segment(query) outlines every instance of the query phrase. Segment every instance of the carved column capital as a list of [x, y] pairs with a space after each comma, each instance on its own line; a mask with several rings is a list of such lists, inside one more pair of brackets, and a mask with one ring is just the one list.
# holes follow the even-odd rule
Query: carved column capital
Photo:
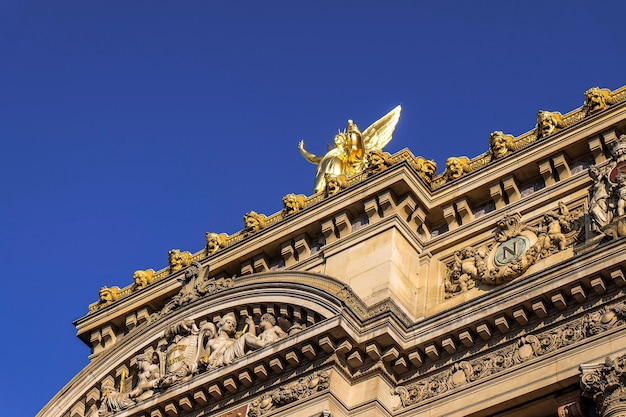
[[609, 357], [606, 358], [604, 363], [598, 364], [583, 364], [580, 366], [581, 374], [581, 387], [583, 396], [593, 399], [596, 405], [596, 409], [600, 417], [626, 417], [626, 354], [614, 360]]

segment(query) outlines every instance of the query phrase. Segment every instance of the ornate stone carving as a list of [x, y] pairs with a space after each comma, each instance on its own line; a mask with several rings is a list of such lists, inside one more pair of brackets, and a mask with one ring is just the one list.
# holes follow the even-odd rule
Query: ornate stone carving
[[191, 256], [190, 252], [182, 252], [178, 249], [173, 249], [168, 252], [168, 260], [169, 268], [171, 273], [176, 272], [187, 266], [191, 264]]
[[326, 371], [314, 373], [300, 378], [296, 381], [294, 381], [270, 392], [263, 394], [252, 402], [248, 411], [248, 417], [259, 417], [267, 413], [290, 403], [310, 396], [318, 392], [323, 391], [329, 388], [329, 382], [330, 374]]
[[214, 254], [226, 246], [227, 235], [223, 233], [219, 234], [210, 232], [205, 233], [206, 243], [206, 255], [209, 256]]
[[[420, 375], [416, 382], [396, 388], [394, 393], [400, 397], [401, 407], [405, 407], [417, 404], [427, 399], [437, 397], [454, 389], [499, 373], [508, 371], [513, 367], [524, 362], [531, 360], [567, 347], [572, 344], [579, 342], [600, 332], [604, 332], [614, 327], [624, 325], [626, 314], [614, 312], [626, 312], [626, 305], [623, 301], [574, 319], [563, 325], [535, 334], [530, 334], [520, 337], [503, 347], [475, 357], [467, 361], [461, 360], [443, 369], [435, 368], [434, 372]], [[607, 321], [607, 311], [611, 311], [616, 315]], [[603, 319], [607, 324], [602, 324]]]
[[459, 178], [465, 174], [470, 172], [471, 170], [469, 158], [463, 156], [461, 157], [451, 157], [446, 160], [446, 170], [444, 174], [448, 181], [454, 180]]
[[604, 109], [609, 105], [614, 104], [611, 99], [610, 92], [608, 89], [602, 89], [598, 87], [594, 87], [587, 90], [584, 94], [585, 102], [583, 108], [586, 115], [589, 115], [595, 113]]
[[621, 135], [611, 150], [613, 157], [611, 163], [602, 169], [592, 165], [589, 169], [589, 174], [593, 181], [590, 192], [589, 209], [589, 214], [592, 221], [592, 227], [596, 232], [616, 238], [626, 236], [626, 135]]
[[563, 127], [561, 114], [557, 112], [551, 112], [543, 110], [539, 110], [537, 114], [537, 121], [536, 134], [537, 138], [544, 138], [555, 133], [559, 129]]
[[134, 400], [130, 398], [130, 394], [117, 391], [112, 380], [106, 379], [102, 382], [101, 391], [102, 393], [100, 406], [97, 414], [102, 417], [123, 410], [132, 406], [136, 403]]
[[168, 301], [159, 313], [154, 313], [151, 317], [151, 322], [168, 314], [205, 296], [226, 290], [234, 286], [234, 278], [208, 278], [208, 268], [203, 277], [200, 277], [201, 264], [193, 262], [185, 272], [184, 276], [178, 280], [182, 283], [181, 290]]
[[291, 193], [284, 196], [282, 200], [283, 204], [283, 209], [282, 213], [284, 217], [297, 213], [304, 208], [305, 195], [298, 195]]
[[509, 135], [505, 135], [502, 131], [495, 131], [490, 134], [490, 138], [489, 142], [490, 152], [492, 159], [496, 159], [501, 158], [511, 153], [514, 149], [514, 140], [513, 136]]
[[265, 313], [260, 317], [257, 336], [257, 327], [252, 317], [248, 316], [244, 318], [245, 326], [238, 332], [237, 318], [233, 312], [225, 313], [216, 325], [211, 322], [205, 323], [199, 328], [193, 319], [184, 319], [167, 327], [164, 331], [164, 337], [155, 350], [151, 348], [136, 357], [136, 376], [134, 386], [127, 389], [115, 390], [113, 379], [106, 379], [102, 384], [102, 395], [99, 413], [103, 416], [128, 408], [151, 397], [156, 393], [189, 380], [196, 374], [228, 365], [252, 351], [277, 342], [305, 328], [305, 326], [298, 323], [292, 323], [290, 318], [280, 317], [280, 326], [273, 314]]
[[103, 307], [111, 304], [119, 298], [119, 288], [116, 286], [110, 288], [104, 285], [99, 291], [99, 306]]
[[623, 417], [626, 413], [626, 354], [614, 360], [609, 357], [606, 358], [604, 364], [584, 364], [580, 366], [582, 395], [589, 398], [593, 399], [596, 405], [596, 411], [600, 417]]
[[417, 171], [418, 175], [428, 183], [430, 184], [434, 178], [437, 168], [437, 166], [434, 160], [427, 160], [422, 157], [417, 157], [412, 163], [413, 168]]
[[153, 350], [140, 355], [136, 358], [138, 372], [137, 373], [137, 383], [133, 390], [130, 393], [130, 397], [139, 402], [151, 397], [159, 386], [159, 384], [162, 374], [160, 365], [161, 363], [161, 358], [158, 351]]
[[248, 236], [254, 234], [258, 232], [266, 226], [265, 218], [266, 219], [265, 215], [259, 214], [253, 211], [245, 214], [244, 217], [244, 231], [243, 229], [244, 236]]
[[346, 177], [342, 175], [334, 176], [330, 174], [325, 174], [325, 197], [329, 197], [336, 194], [346, 187]]
[[134, 282], [133, 289], [136, 290], [144, 288], [153, 282], [154, 270], [150, 269], [146, 270], [138, 270], [134, 272], [133, 277]]
[[494, 242], [477, 249], [466, 247], [454, 253], [454, 260], [448, 264], [447, 275], [444, 284], [446, 299], [469, 290], [480, 284], [495, 285], [511, 281], [519, 277], [538, 260], [564, 250], [574, 244], [581, 236], [583, 229], [583, 220], [580, 214], [570, 214], [568, 208], [560, 201], [556, 210], [545, 214], [537, 226], [530, 226], [521, 222], [519, 214], [505, 216], [497, 222], [497, 226], [494, 232]]
[[450, 298], [454, 294], [460, 292], [464, 292], [475, 287], [476, 283], [480, 281], [485, 275], [487, 271], [486, 258], [486, 253], [481, 250], [475, 250], [469, 247], [467, 247], [455, 252], [453, 265], [449, 272], [449, 278], [446, 282], [446, 298]]
[[346, 130], [335, 135], [333, 148], [328, 150], [324, 156], [318, 156], [310, 153], [304, 149], [304, 141], [300, 141], [298, 147], [301, 154], [306, 160], [317, 165], [316, 178], [314, 184], [314, 192], [318, 193], [326, 189], [326, 179], [325, 174], [336, 176], [343, 175], [347, 177], [363, 172], [367, 164], [365, 154], [369, 151], [382, 150], [391, 139], [400, 116], [401, 107], [397, 106], [389, 113], [374, 123], [361, 133], [356, 125], [349, 119]]

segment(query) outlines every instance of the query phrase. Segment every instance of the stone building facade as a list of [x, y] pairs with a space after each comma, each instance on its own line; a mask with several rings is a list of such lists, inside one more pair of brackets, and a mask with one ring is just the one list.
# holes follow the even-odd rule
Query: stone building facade
[[299, 147], [304, 157], [318, 166], [313, 196], [286, 194], [283, 211], [267, 216], [253, 212], [245, 214], [243, 229], [236, 234], [206, 233], [206, 248], [194, 253], [171, 249], [165, 270], [138, 270], [127, 287], [103, 287], [86, 316], [75, 321], [78, 337], [91, 347], [90, 363], [37, 414], [42, 417], [281, 416], [327, 417], [362, 416], [538, 416], [626, 416], [626, 117], [626, 87], [615, 91], [595, 88], [585, 91], [583, 107], [564, 114], [540, 110], [535, 129], [517, 137], [495, 131], [484, 144], [488, 151], [474, 158], [450, 157], [440, 175], [435, 163], [404, 150], [391, 156], [383, 151], [401, 114], [398, 107], [362, 132], [352, 121], [335, 139], [335, 148], [320, 158]]

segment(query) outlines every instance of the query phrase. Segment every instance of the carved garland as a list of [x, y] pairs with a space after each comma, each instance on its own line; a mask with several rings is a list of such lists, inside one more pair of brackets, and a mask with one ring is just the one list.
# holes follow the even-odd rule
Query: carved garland
[[420, 381], [404, 386], [397, 387], [394, 392], [400, 397], [402, 408], [418, 404], [428, 399], [434, 398], [466, 385], [483, 379], [489, 376], [510, 370], [512, 366], [535, 359], [616, 327], [624, 325], [626, 318], [626, 301], [621, 301], [612, 305], [603, 307], [558, 327], [540, 333], [522, 336], [506, 346], [471, 360], [457, 362], [446, 369], [426, 377]]

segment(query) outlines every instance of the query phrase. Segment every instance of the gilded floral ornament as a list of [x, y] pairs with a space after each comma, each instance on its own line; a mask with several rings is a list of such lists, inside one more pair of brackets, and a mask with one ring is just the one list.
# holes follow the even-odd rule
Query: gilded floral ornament
[[561, 114], [557, 112], [551, 112], [543, 110], [539, 110], [537, 114], [537, 119], [536, 134], [537, 138], [541, 139], [553, 134], [559, 129], [563, 127], [562, 118]]
[[206, 255], [209, 256], [214, 254], [226, 246], [227, 235], [222, 233], [222, 234], [213, 233], [208, 231], [205, 235], [206, 239], [206, 245], [205, 247], [206, 251]]
[[144, 288], [153, 282], [154, 270], [150, 269], [146, 270], [138, 270], [134, 272], [133, 276], [134, 284], [133, 289], [136, 290]]
[[448, 181], [457, 179], [467, 173], [471, 172], [470, 161], [468, 157], [462, 156], [460, 157], [451, 157], [446, 160], [446, 170], [444, 174]]
[[284, 196], [282, 200], [283, 204], [283, 208], [282, 213], [284, 217], [297, 213], [304, 208], [305, 195], [298, 195], [291, 193]]
[[104, 285], [99, 291], [99, 306], [105, 306], [111, 304], [119, 298], [119, 288], [116, 286], [110, 288]]
[[501, 131], [495, 131], [490, 134], [489, 146], [490, 148], [490, 153], [493, 159], [501, 158], [506, 156], [514, 150], [514, 145], [513, 136], [505, 134]]
[[168, 261], [170, 272], [176, 272], [187, 266], [191, 264], [191, 252], [182, 252], [178, 249], [173, 249], [168, 252]]
[[368, 165], [367, 153], [382, 149], [390, 140], [400, 117], [401, 107], [397, 106], [389, 113], [374, 123], [361, 133], [356, 124], [349, 120], [345, 131], [335, 135], [333, 147], [322, 156], [315, 155], [305, 150], [303, 141], [299, 142], [298, 148], [302, 156], [308, 161], [317, 165], [316, 177], [314, 183], [314, 192], [318, 193], [326, 190], [326, 181], [325, 174], [336, 176], [343, 175], [347, 177], [363, 172]]
[[244, 217], [244, 237], [258, 232], [265, 227], [266, 223], [265, 224], [265, 219], [266, 219], [265, 215], [259, 214], [253, 211], [245, 214]]

